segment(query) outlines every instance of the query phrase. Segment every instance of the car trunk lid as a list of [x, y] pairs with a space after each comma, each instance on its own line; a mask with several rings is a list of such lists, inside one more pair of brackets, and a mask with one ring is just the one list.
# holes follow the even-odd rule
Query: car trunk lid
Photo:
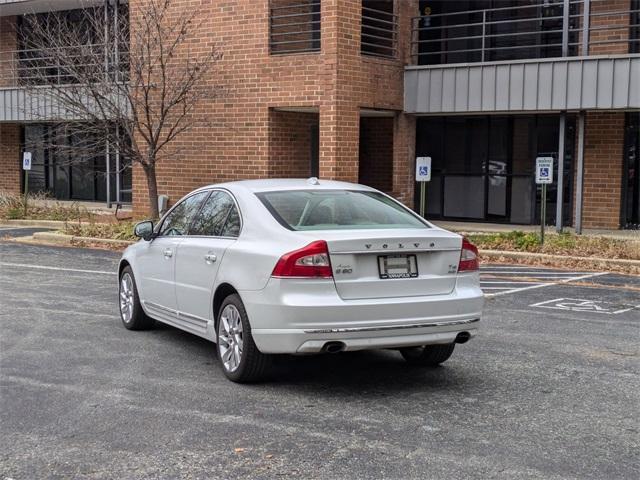
[[455, 288], [457, 269], [459, 263], [462, 239], [459, 235], [439, 229], [397, 229], [392, 230], [326, 231], [321, 233], [322, 238], [327, 242], [336, 288], [340, 297], [347, 300], [420, 296], [449, 294]]

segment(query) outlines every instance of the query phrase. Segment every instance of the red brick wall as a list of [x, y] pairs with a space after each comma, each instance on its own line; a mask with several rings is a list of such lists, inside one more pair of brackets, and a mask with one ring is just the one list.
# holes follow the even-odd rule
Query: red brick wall
[[[629, 52], [629, 30], [630, 18], [629, 13], [617, 13], [631, 10], [631, 0], [609, 0], [600, 2], [591, 2], [590, 11], [589, 55], [618, 54], [625, 54]], [[595, 43], [593, 42], [609, 42], [607, 43]], [[602, 27], [610, 27], [606, 29], [602, 29]]]
[[359, 183], [364, 184], [383, 191], [390, 194], [393, 189], [393, 161], [394, 119], [390, 117], [377, 118], [373, 117], [362, 117], [360, 121], [359, 168]]
[[12, 124], [0, 123], [0, 192], [20, 193], [20, 177], [21, 173], [20, 156], [20, 126], [16, 124]]
[[17, 49], [17, 44], [15, 27], [16, 17], [10, 16], [8, 17], [0, 17], [0, 87], [7, 86], [11, 86], [13, 82], [15, 56], [13, 52]]
[[[313, 107], [319, 110], [320, 148], [320, 178], [358, 181], [359, 113], [361, 108], [382, 108], [401, 112], [403, 105], [403, 65], [409, 61], [410, 18], [417, 10], [417, 0], [396, 1], [401, 23], [399, 34], [399, 55], [397, 59], [379, 59], [362, 56], [360, 52], [361, 0], [323, 0], [321, 6], [321, 52], [284, 55], [269, 55], [269, 17], [268, 0], [234, 0], [228, 2], [190, 1], [175, 2], [177, 16], [185, 5], [199, 10], [202, 24], [194, 35], [193, 49], [216, 45], [225, 55], [210, 77], [209, 84], [221, 87], [223, 95], [201, 104], [198, 113], [210, 121], [199, 121], [195, 127], [176, 142], [176, 152], [158, 165], [159, 193], [169, 194], [172, 201], [198, 186], [214, 182], [281, 175], [283, 159], [297, 157], [303, 141], [276, 142], [272, 134], [278, 130], [278, 124], [270, 128], [270, 121], [280, 122], [281, 118], [270, 114], [277, 107]], [[394, 138], [408, 143], [394, 150], [394, 195], [411, 204], [413, 184], [408, 173], [413, 169], [413, 160], [407, 157], [413, 150], [413, 120], [398, 114], [394, 129]], [[147, 208], [146, 182], [139, 166], [134, 171], [134, 210], [139, 214]], [[146, 0], [130, 0], [130, 8], [134, 16]], [[293, 151], [284, 152], [287, 144]]]
[[624, 134], [625, 117], [624, 113], [612, 112], [600, 113], [588, 112], [586, 116], [584, 161], [583, 220], [583, 228], [597, 228], [616, 229], [620, 227], [621, 192], [622, 184]]
[[[395, 2], [399, 18], [397, 54], [395, 59], [380, 58], [360, 54], [361, 1], [343, 0], [337, 2], [339, 9], [339, 17], [336, 23], [337, 52], [335, 101], [325, 111], [321, 110], [321, 144], [323, 136], [323, 118], [328, 128], [335, 128], [336, 134], [332, 139], [330, 130], [324, 136], [334, 140], [325, 151], [321, 150], [321, 161], [325, 160], [329, 169], [327, 176], [353, 181], [357, 180], [358, 167], [357, 163], [359, 120], [359, 108], [383, 109], [401, 112], [403, 108], [403, 66], [410, 63], [411, 17], [417, 15], [417, 2], [410, 0]], [[413, 185], [412, 174], [414, 167], [413, 151], [415, 146], [415, 120], [398, 112], [394, 128], [394, 152], [393, 195], [410, 206], [413, 202]]]
[[311, 127], [318, 124], [318, 114], [312, 113], [285, 112], [271, 110], [269, 118], [269, 177], [296, 178], [306, 178], [310, 176], [311, 154]]

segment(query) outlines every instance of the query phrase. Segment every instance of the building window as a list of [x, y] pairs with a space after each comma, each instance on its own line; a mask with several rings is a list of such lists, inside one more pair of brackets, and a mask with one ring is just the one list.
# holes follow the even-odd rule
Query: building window
[[[128, 54], [128, 44], [129, 16], [128, 5], [117, 2], [110, 2], [105, 8], [101, 7], [29, 14], [18, 17], [17, 28], [18, 50], [16, 54], [18, 62], [14, 81], [21, 85], [37, 85], [82, 83], [85, 79], [102, 78], [105, 74], [122, 79], [127, 77], [129, 69]], [[57, 44], [44, 47], [50, 37], [57, 37]], [[104, 24], [108, 29], [102, 29]]]
[[321, 47], [321, 0], [271, 0], [270, 5], [270, 54], [291, 54], [320, 51]]
[[120, 172], [116, 171], [115, 157], [111, 151], [108, 173], [106, 153], [101, 138], [95, 138], [89, 133], [82, 131], [81, 127], [62, 124], [33, 124], [23, 126], [23, 151], [32, 152], [32, 168], [29, 174], [29, 190], [33, 192], [44, 192], [59, 200], [107, 201], [107, 184], [111, 191], [109, 197], [112, 201], [131, 202], [132, 174], [131, 163], [122, 158], [120, 164]]
[[[426, 185], [427, 199], [427, 214], [432, 218], [462, 219], [520, 224], [535, 224], [540, 222], [541, 189], [536, 186], [534, 176], [535, 157], [540, 156], [551, 156], [557, 159], [559, 115], [537, 115], [497, 116], [460, 116], [420, 118], [417, 123], [416, 138], [416, 156], [428, 156], [432, 158], [432, 180]], [[563, 217], [565, 224], [570, 224], [572, 200], [572, 181], [574, 118], [568, 118], [565, 142], [563, 196]], [[555, 223], [557, 184], [553, 183], [548, 190], [547, 203], [547, 223]], [[557, 162], [553, 178], [557, 178]]]
[[[413, 19], [413, 49], [414, 59], [420, 65], [514, 60], [519, 59], [562, 57], [564, 3], [533, 0], [507, 0], [503, 1], [487, 0], [451, 1], [445, 0], [420, 0], [420, 16]], [[579, 1], [570, 1], [569, 8], [568, 56], [577, 55], [581, 26], [581, 5]]]
[[362, 0], [361, 44], [361, 50], [362, 54], [377, 56], [395, 58], [397, 49], [397, 39], [398, 23], [393, 0]]
[[624, 228], [640, 230], [640, 112], [626, 113], [625, 130], [624, 155], [623, 188], [622, 224]]
[[631, 12], [630, 16], [629, 49], [629, 53], [640, 53], [640, 0], [632, 0], [630, 6]]

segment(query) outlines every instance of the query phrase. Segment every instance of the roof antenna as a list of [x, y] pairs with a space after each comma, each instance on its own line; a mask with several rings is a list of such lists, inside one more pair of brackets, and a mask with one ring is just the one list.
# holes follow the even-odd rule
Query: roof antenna
[[316, 177], [311, 177], [307, 179], [307, 184], [312, 185], [320, 185], [319, 179]]

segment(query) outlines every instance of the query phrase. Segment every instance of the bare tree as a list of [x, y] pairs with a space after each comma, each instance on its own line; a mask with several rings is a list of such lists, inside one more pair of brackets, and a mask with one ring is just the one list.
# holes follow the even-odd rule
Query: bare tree
[[[54, 118], [57, 127], [49, 140], [50, 146], [71, 151], [70, 160], [104, 155], [105, 145], [142, 167], [147, 181], [150, 214], [155, 218], [159, 215], [157, 202], [158, 190], [156, 175], [158, 163], [167, 157], [176, 154], [176, 140], [197, 122], [196, 107], [203, 99], [216, 96], [218, 89], [208, 81], [209, 73], [222, 55], [213, 45], [194, 41], [194, 33], [200, 26], [196, 20], [197, 8], [181, 9], [175, 0], [145, 0], [137, 3], [130, 13], [126, 5], [85, 8], [75, 12], [71, 22], [68, 13], [51, 13], [45, 16], [26, 16], [21, 29], [23, 56], [18, 63], [17, 80], [29, 89], [29, 112], [32, 117], [46, 109], [48, 121]], [[69, 136], [71, 131], [83, 140], [75, 142], [62, 141]]]

